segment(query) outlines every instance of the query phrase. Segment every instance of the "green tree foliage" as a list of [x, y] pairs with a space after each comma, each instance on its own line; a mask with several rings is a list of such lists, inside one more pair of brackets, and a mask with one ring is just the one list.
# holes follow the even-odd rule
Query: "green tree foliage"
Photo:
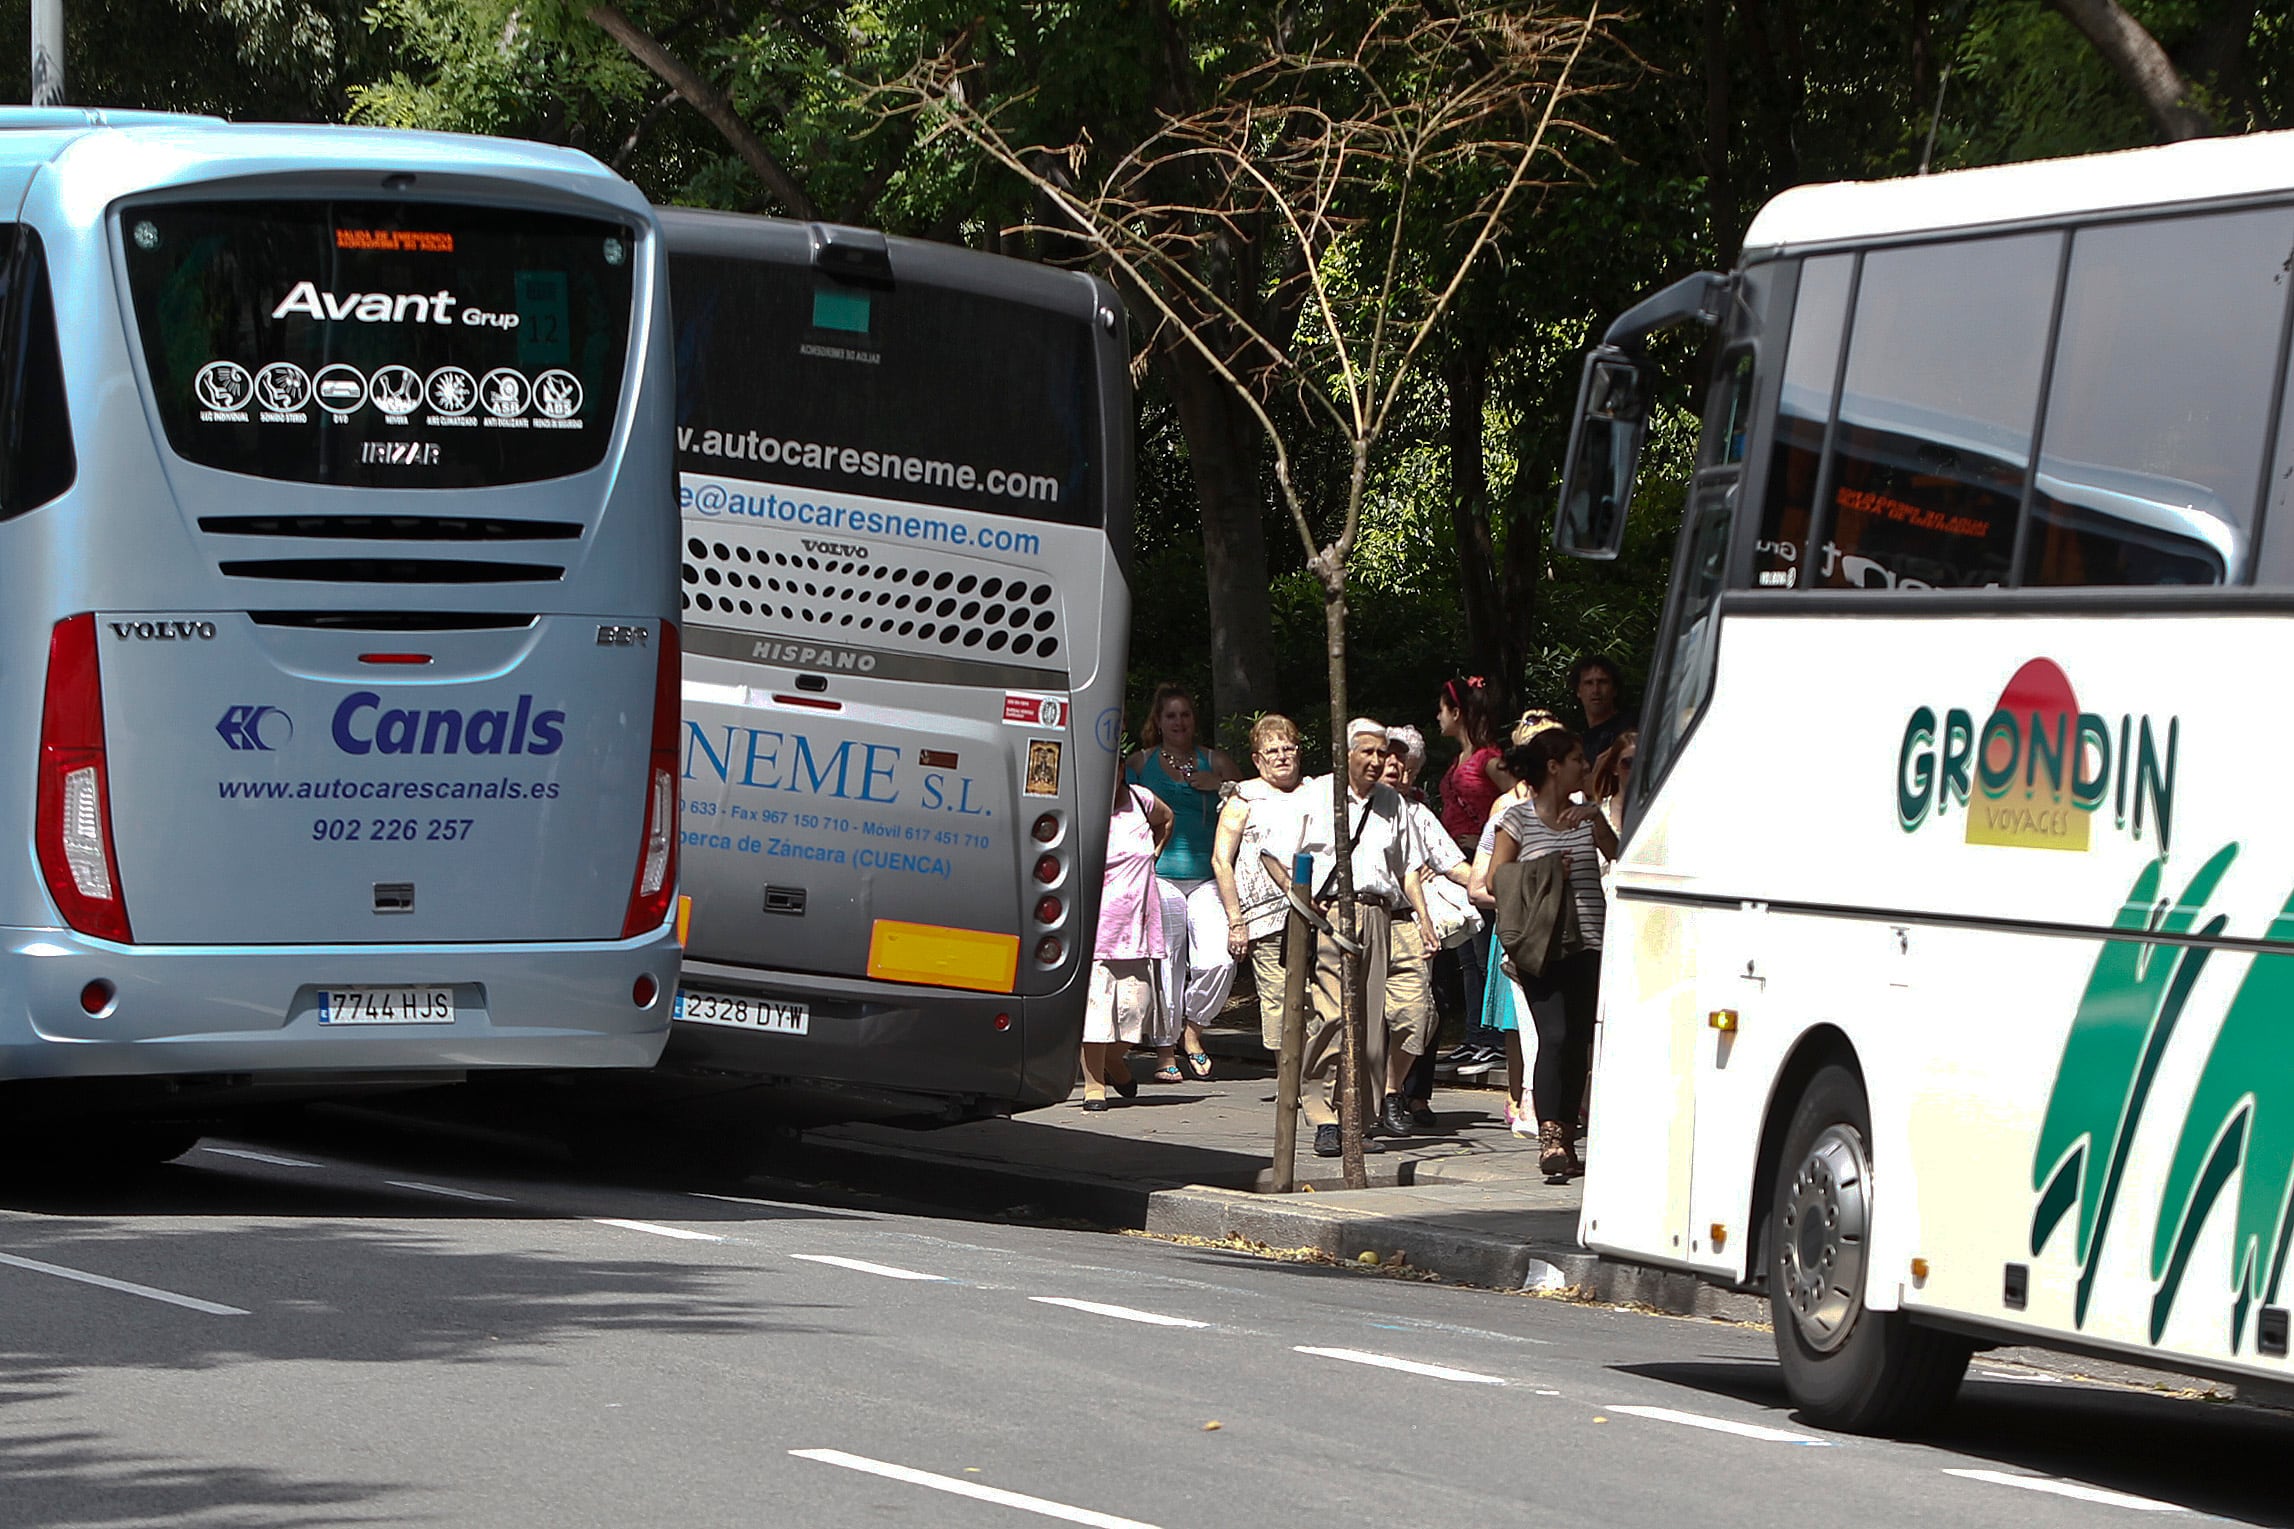
[[[1562, 706], [1562, 670], [1583, 649], [1613, 652], [1634, 682], [1645, 674], [1678, 511], [1701, 362], [1692, 339], [1660, 351], [1670, 420], [1654, 440], [1627, 555], [1612, 566], [1555, 563], [1545, 543], [1579, 357], [1596, 327], [1648, 290], [1695, 268], [1727, 265], [1753, 212], [1786, 186], [2135, 146], [2155, 137], [2140, 101], [2051, 0], [1632, 0], [1558, 143], [1565, 155], [1475, 271], [1391, 424], [1368, 483], [1352, 581], [1358, 709], [1425, 724], [1433, 685], [1449, 670], [1493, 673], [1518, 702]], [[1076, 259], [1073, 243], [1045, 233], [1042, 200], [960, 140], [883, 111], [876, 87], [952, 44], [972, 67], [966, 82], [1012, 141], [1118, 154], [1282, 40], [1295, 45], [1362, 6], [1334, 0], [627, 0], [618, 11], [723, 97], [824, 216], [1031, 258]], [[535, 137], [585, 148], [662, 201], [777, 212], [776, 197], [721, 132], [600, 26], [590, 0], [67, 0], [67, 72], [72, 100], [282, 120], [336, 120]], [[1209, 462], [1190, 443], [1168, 366], [1142, 368], [1133, 690], [1173, 676], [1210, 695], [1221, 674], [1210, 632], [1234, 611], [1214, 607], [1202, 509]], [[2258, 0], [2124, 0], [2224, 131], [2294, 126], [2294, 11]], [[1306, 720], [1322, 687], [1321, 606], [1266, 459], [1231, 464], [1266, 533], [1246, 598], [1266, 602], [1273, 685], [1250, 706], [1287, 703]], [[1256, 229], [1206, 244], [1204, 271], [1237, 299], [1266, 300], [1282, 277]], [[1348, 467], [1340, 439], [1300, 429], [1291, 469], [1317, 503], [1332, 504]], [[1431, 266], [1455, 252], [1456, 226], [1437, 196], [1404, 234], [1404, 258]], [[26, 94], [24, 49], [0, 49], [0, 89]], [[0, 36], [25, 36], [26, 0], [0, 0]], [[1465, 176], [1443, 192], [1464, 207], [1484, 187]]]

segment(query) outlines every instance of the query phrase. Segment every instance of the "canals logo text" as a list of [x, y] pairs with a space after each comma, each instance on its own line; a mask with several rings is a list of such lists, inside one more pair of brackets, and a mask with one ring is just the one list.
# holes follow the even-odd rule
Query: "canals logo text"
[[2123, 714], [2115, 718], [2081, 710], [2068, 678], [2053, 660], [2035, 657], [2016, 670], [1989, 713], [1919, 706], [1909, 715], [1900, 746], [1896, 785], [1898, 824], [1911, 833], [1959, 806], [1966, 818], [1966, 843], [2078, 851], [2088, 849], [2092, 820], [2107, 809], [2113, 826], [2139, 840], [2154, 830], [2161, 855], [2170, 849], [2179, 719]]

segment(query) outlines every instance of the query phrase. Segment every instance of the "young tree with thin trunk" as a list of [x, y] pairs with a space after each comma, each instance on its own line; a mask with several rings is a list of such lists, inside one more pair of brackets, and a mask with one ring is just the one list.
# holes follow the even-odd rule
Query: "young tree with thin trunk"
[[[1356, 953], [1347, 780], [1347, 573], [1380, 447], [1465, 280], [1567, 167], [1558, 135], [1583, 129], [1563, 113], [1584, 87], [1578, 66], [1611, 17], [1598, 0], [1571, 11], [1537, 0], [1462, 7], [1426, 0], [1308, 8], [1256, 42], [1257, 58], [1207, 86], [1201, 105], [1165, 114], [1159, 127], [1120, 155], [1100, 156], [1088, 140], [1060, 146], [1015, 142], [969, 88], [963, 40], [886, 88], [891, 111], [916, 114], [924, 134], [953, 133], [1033, 188], [1047, 212], [1040, 232], [1075, 240], [1125, 293], [1152, 349], [1180, 348], [1217, 379], [1259, 428], [1283, 505], [1322, 593], [1326, 627], [1344, 1031], [1341, 1082], [1345, 1182], [1362, 1186], [1362, 1066], [1367, 1053], [1361, 961], [1385, 952]], [[1244, 230], [1281, 253], [1260, 259], [1261, 302], [1238, 303], [1204, 273], [1204, 255]], [[1310, 432], [1340, 443], [1347, 472], [1336, 504], [1317, 502], [1295, 469]]]

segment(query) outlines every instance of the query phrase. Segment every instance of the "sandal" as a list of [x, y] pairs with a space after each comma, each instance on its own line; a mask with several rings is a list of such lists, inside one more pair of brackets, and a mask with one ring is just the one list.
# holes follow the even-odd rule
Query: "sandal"
[[1160, 1067], [1151, 1076], [1151, 1081], [1159, 1083], [1176, 1083], [1184, 1081], [1184, 1075], [1176, 1064]]
[[1212, 1075], [1212, 1060], [1206, 1052], [1194, 1051], [1185, 1054], [1186, 1068], [1196, 1081], [1209, 1081]]

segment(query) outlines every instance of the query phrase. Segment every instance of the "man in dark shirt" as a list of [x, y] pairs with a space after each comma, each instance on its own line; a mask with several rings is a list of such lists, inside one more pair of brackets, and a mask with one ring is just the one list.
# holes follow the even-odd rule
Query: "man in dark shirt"
[[1606, 657], [1587, 654], [1570, 667], [1569, 681], [1584, 713], [1585, 725], [1580, 734], [1588, 761], [1599, 761], [1623, 731], [1637, 726], [1637, 716], [1621, 706], [1621, 675], [1616, 665]]

